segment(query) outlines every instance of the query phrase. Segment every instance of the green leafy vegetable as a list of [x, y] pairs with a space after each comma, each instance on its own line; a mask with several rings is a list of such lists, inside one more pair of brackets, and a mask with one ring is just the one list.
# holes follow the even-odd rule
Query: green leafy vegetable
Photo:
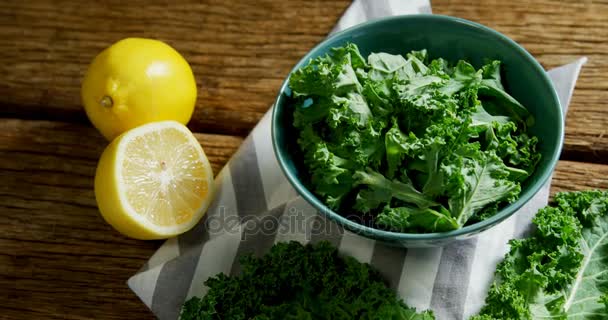
[[547, 207], [541, 210], [534, 219], [537, 229], [531, 238], [510, 241], [511, 249], [497, 269], [497, 279], [492, 286], [480, 315], [473, 317], [472, 320], [552, 319], [608, 319], [608, 191], [585, 191], [557, 194], [555, 207]]
[[209, 291], [204, 298], [193, 297], [184, 304], [180, 319], [186, 320], [239, 319], [256, 319], [260, 320], [281, 319], [305, 320], [314, 319], [355, 319], [434, 320], [433, 313], [427, 312], [417, 313], [415, 309], [409, 308], [384, 283], [379, 273], [366, 264], [362, 264], [351, 257], [343, 257], [327, 242], [304, 246], [297, 242], [277, 243], [269, 253], [260, 258], [245, 256], [241, 261], [242, 275], [231, 277], [221, 274], [206, 281]]
[[448, 187], [453, 190], [451, 195], [448, 201], [452, 216], [462, 225], [474, 214], [488, 205], [505, 199], [512, 200], [519, 194], [520, 190], [519, 184], [509, 179], [509, 173], [506, 167], [500, 158], [491, 152], [487, 153], [478, 152], [476, 157], [472, 158], [464, 158], [453, 168], [448, 168]]
[[427, 208], [437, 204], [427, 198], [421, 193], [413, 188], [412, 184], [395, 181], [390, 181], [380, 174], [369, 169], [368, 172], [357, 171], [353, 176], [355, 180], [355, 184], [364, 185], [368, 188], [360, 190], [357, 199], [357, 204], [361, 211], [368, 211], [377, 207], [377, 204], [389, 202], [393, 197], [406, 203], [410, 203], [421, 208]]
[[365, 61], [354, 43], [331, 50], [327, 55], [311, 60], [309, 64], [293, 73], [288, 81], [294, 96], [294, 126], [299, 131], [298, 144], [302, 152], [304, 165], [308, 171], [312, 189], [332, 210], [370, 216], [378, 227], [401, 232], [429, 232], [453, 230], [493, 215], [502, 206], [516, 200], [521, 190], [520, 184], [532, 174], [540, 158], [536, 148], [538, 139], [527, 134], [527, 128], [534, 122], [526, 108], [507, 93], [502, 83], [499, 61], [493, 61], [479, 69], [462, 60], [453, 65], [440, 58], [429, 61], [425, 50], [413, 51], [405, 56], [386, 53], [371, 53]]

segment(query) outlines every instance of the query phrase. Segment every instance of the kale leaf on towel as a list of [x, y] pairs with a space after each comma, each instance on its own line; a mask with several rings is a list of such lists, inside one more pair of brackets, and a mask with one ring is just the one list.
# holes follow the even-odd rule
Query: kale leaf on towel
[[210, 288], [203, 298], [193, 297], [185, 303], [181, 315], [180, 320], [249, 319], [265, 320], [278, 319], [308, 320], [312, 319], [343, 320], [359, 319], [380, 320], [390, 319], [399, 320], [434, 320], [432, 312], [427, 311], [419, 313], [414, 309], [407, 307], [385, 283], [379, 272], [374, 269], [368, 264], [361, 263], [351, 257], [339, 255], [338, 251], [327, 242], [304, 245], [297, 242], [279, 242], [261, 258], [246, 256], [241, 259], [242, 273], [237, 276], [218, 275], [204, 282]]
[[524, 239], [511, 240], [509, 252], [497, 268], [495, 282], [491, 287], [484, 307], [479, 314], [470, 320], [591, 319], [608, 319], [608, 191], [583, 191], [558, 194], [555, 198], [556, 204], [540, 210], [533, 221], [537, 229], [531, 237]]

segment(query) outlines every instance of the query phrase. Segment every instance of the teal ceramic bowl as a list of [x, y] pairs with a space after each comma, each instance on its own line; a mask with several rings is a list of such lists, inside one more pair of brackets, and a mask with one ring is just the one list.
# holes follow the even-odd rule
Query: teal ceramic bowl
[[503, 81], [508, 92], [529, 109], [537, 121], [529, 130], [539, 138], [539, 147], [542, 159], [533, 175], [523, 184], [520, 199], [505, 207], [489, 219], [450, 232], [417, 234], [391, 232], [369, 227], [344, 218], [348, 213], [331, 211], [307, 186], [307, 171], [303, 166], [301, 154], [296, 141], [297, 133], [292, 124], [293, 105], [290, 97], [287, 78], [283, 84], [275, 103], [272, 120], [272, 140], [277, 159], [286, 177], [303, 198], [316, 208], [318, 212], [347, 229], [363, 236], [394, 245], [410, 247], [441, 246], [455, 240], [466, 239], [490, 228], [512, 215], [535, 195], [550, 177], [561, 152], [564, 128], [562, 110], [552, 83], [541, 66], [525, 49], [509, 38], [485, 26], [459, 18], [437, 15], [413, 15], [386, 18], [361, 24], [331, 36], [312, 49], [294, 68], [292, 72], [308, 63], [310, 59], [326, 54], [332, 48], [351, 42], [357, 44], [364, 58], [372, 52], [386, 52], [396, 54], [404, 54], [412, 50], [427, 49], [431, 59], [441, 57], [449, 61], [466, 60], [478, 68], [487, 59], [496, 59], [502, 61]]

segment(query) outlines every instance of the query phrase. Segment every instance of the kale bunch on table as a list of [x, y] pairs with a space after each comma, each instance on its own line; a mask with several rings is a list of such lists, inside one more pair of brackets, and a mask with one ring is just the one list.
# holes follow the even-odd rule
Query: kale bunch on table
[[340, 256], [335, 248], [325, 241], [312, 245], [303, 245], [297, 242], [283, 242], [275, 245], [267, 254], [260, 258], [246, 256], [241, 259], [242, 273], [237, 276], [229, 276], [221, 274], [204, 282], [210, 288], [203, 298], [193, 297], [184, 304], [180, 319], [185, 320], [241, 319], [272, 320], [309, 320], [313, 319], [342, 320], [361, 319], [376, 320], [434, 320], [433, 314], [429, 312], [416, 313], [415, 309], [407, 307], [385, 283], [379, 273], [368, 265], [359, 262], [353, 258]]
[[452, 65], [442, 58], [429, 61], [426, 50], [412, 51], [405, 56], [374, 52], [364, 59], [353, 43], [332, 49], [327, 55], [311, 60], [308, 65], [290, 75], [289, 84], [294, 99], [293, 124], [299, 133], [298, 142], [308, 174], [310, 188], [331, 210], [370, 218], [376, 227], [401, 232], [437, 232], [457, 229], [466, 224], [492, 216], [502, 206], [517, 199], [521, 191], [521, 183], [532, 174], [540, 158], [536, 148], [538, 140], [526, 132], [534, 119], [524, 106], [508, 94], [502, 84], [499, 61], [492, 61], [478, 69], [463, 60]]
[[603, 320], [608, 318], [608, 191], [585, 191], [559, 194], [555, 197], [556, 205], [541, 209], [533, 220], [537, 228], [530, 238], [511, 240], [509, 252], [497, 268], [495, 283], [491, 286], [485, 305], [479, 314], [470, 320], [496, 320], [575, 319]]

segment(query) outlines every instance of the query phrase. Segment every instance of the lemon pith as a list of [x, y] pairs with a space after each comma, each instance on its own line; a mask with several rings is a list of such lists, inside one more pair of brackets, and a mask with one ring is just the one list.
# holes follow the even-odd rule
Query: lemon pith
[[184, 232], [196, 224], [204, 214], [212, 198], [214, 187], [211, 167], [199, 143], [186, 127], [174, 121], [165, 121], [144, 125], [126, 132], [113, 141], [103, 153], [98, 166], [95, 179], [95, 193], [100, 211], [105, 220], [121, 233], [134, 238], [143, 239], [157, 239], [170, 237]]

